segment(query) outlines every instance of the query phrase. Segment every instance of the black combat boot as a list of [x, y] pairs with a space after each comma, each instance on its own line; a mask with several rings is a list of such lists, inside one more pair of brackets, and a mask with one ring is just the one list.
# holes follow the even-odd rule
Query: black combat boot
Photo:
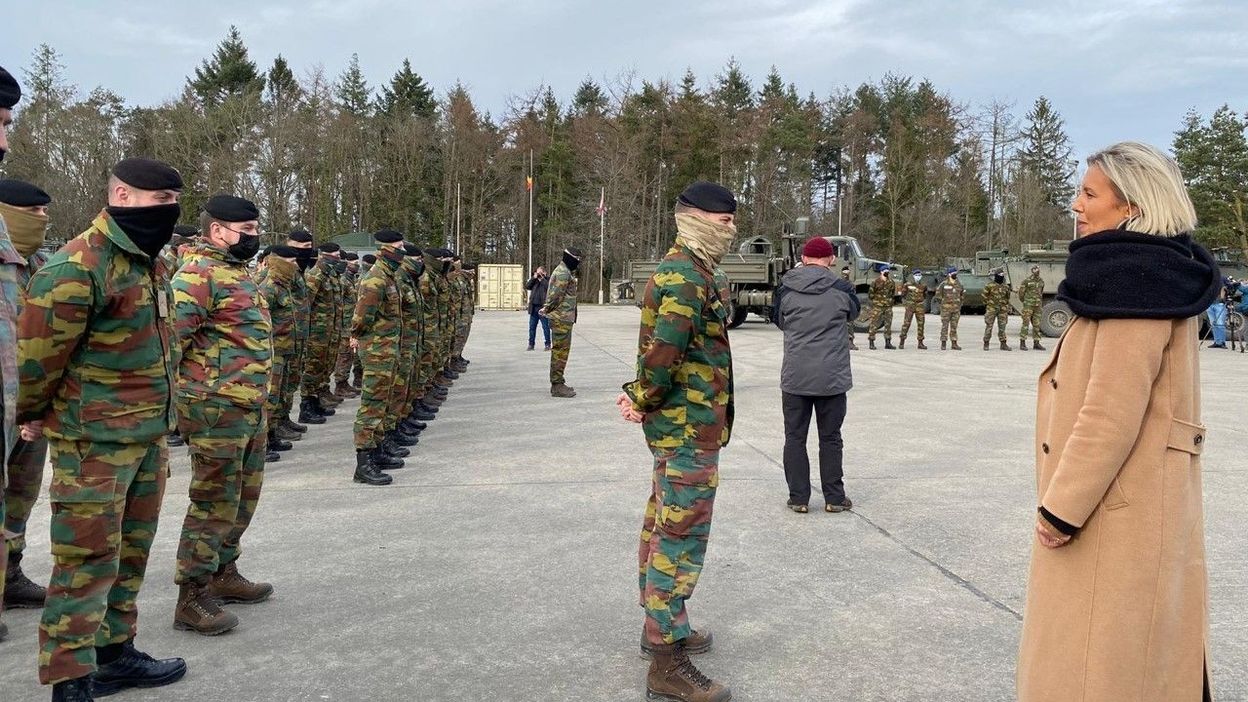
[[985, 339], [983, 343], [983, 350], [986, 351], [990, 350], [990, 340], [986, 339]]
[[419, 438], [415, 435], [403, 430], [401, 426], [389, 433], [389, 437], [392, 443], [399, 447], [410, 447], [419, 444]]
[[889, 350], [895, 350], [896, 348], [892, 343], [890, 338], [886, 337], [884, 349]]
[[423, 401], [417, 401], [416, 405], [409, 415], [408, 419], [420, 424], [435, 419], [434, 413], [426, 410]]
[[326, 418], [336, 415], [336, 410], [326, 405], [320, 397], [313, 397], [311, 400], [312, 406], [317, 413]]
[[876, 350], [876, 346], [874, 340], [873, 339], [869, 340], [868, 345], [869, 350]]
[[443, 372], [444, 376], [452, 380], [458, 379], [460, 377], [459, 373], [453, 370], [448, 366]]
[[290, 441], [277, 438], [276, 430], [270, 429], [268, 433], [268, 441], [267, 448], [271, 451], [281, 452], [290, 450], [294, 447]]
[[427, 424], [423, 422], [413, 420], [409, 417], [400, 422], [400, 428], [406, 433], [417, 437], [427, 426]]
[[266, 449], [265, 458], [265, 463], [272, 463], [277, 462], [281, 460], [281, 454], [274, 450]]
[[904, 350], [905, 346], [906, 337], [905, 336], [901, 336], [899, 340], [899, 342], [897, 348], [900, 349]]
[[1019, 350], [1023, 350], [1024, 351], [1028, 350], [1027, 342], [1026, 339], [1021, 339], [1019, 345]]
[[355, 482], [378, 486], [391, 484], [393, 480], [392, 476], [385, 475], [373, 464], [372, 459], [373, 450], [357, 450], [357, 465], [353, 478]]
[[[181, 679], [187, 671], [186, 662], [181, 658], [155, 659], [151, 656], [136, 649], [132, 640], [125, 643], [96, 648], [97, 661], [102, 661], [94, 675], [93, 692], [96, 697], [108, 696], [129, 688], [151, 688], [169, 685]], [[117, 653], [114, 648], [121, 649]]]
[[1000, 344], [1000, 349], [1003, 351], [1011, 351], [1012, 349], [1011, 348], [1006, 341], [1001, 341]]
[[279, 421], [270, 425], [273, 435], [278, 439], [292, 442], [299, 441], [303, 438], [303, 434], [287, 427], [283, 422]]
[[308, 426], [300, 424], [293, 421], [288, 417], [283, 418], [282, 423], [285, 427], [291, 430], [302, 434], [308, 432]]
[[314, 425], [326, 424], [326, 418], [317, 412], [312, 400], [305, 399], [301, 400], [299, 417], [299, 421]]
[[921, 339], [920, 338], [917, 345], [917, 349], [922, 350], [927, 350], [927, 348], [923, 340]]
[[436, 406], [431, 404], [425, 400], [422, 400], [417, 403], [420, 410], [425, 414], [430, 416], [424, 421], [428, 421], [436, 418], [435, 416], [440, 409]]
[[52, 689], [52, 702], [93, 702], [95, 698], [92, 693], [92, 676], [76, 678], [56, 683]]
[[6, 573], [6, 577], [3, 595], [4, 609], [30, 608], [37, 609], [44, 607], [47, 592], [45, 588], [35, 583], [21, 569], [22, 552], [10, 553]]
[[1035, 350], [1039, 350], [1043, 351], [1047, 349], [1038, 341], [1034, 341], [1033, 344], [1033, 349]]
[[404, 468], [404, 461], [400, 458], [391, 455], [385, 451], [383, 447], [379, 446], [371, 451], [370, 461], [377, 470], [389, 470]]
[[410, 450], [398, 444], [393, 437], [392, 433], [388, 433], [383, 439], [380, 446], [381, 450], [390, 456], [401, 459], [410, 456]]
[[942, 351], [947, 350], [947, 342], [942, 340], [941, 342], [941, 346], [940, 347]]

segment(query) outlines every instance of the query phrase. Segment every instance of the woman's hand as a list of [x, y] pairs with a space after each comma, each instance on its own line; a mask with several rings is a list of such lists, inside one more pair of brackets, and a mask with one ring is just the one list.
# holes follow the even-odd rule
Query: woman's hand
[[1047, 548], [1054, 549], [1067, 545], [1071, 541], [1072, 537], [1061, 533], [1051, 525], [1041, 516], [1037, 515], [1035, 529], [1037, 538], [1042, 545]]

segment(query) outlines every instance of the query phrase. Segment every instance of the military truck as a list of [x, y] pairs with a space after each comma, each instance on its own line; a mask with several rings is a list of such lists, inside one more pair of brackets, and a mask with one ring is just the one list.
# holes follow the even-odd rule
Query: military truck
[[1030, 277], [1032, 267], [1039, 267], [1045, 290], [1038, 323], [1043, 334], [1049, 337], [1059, 337], [1074, 316], [1069, 306], [1056, 298], [1058, 286], [1064, 279], [1071, 240], [1052, 240], [1042, 245], [1026, 244], [1020, 254], [1006, 257], [1001, 265], [1005, 269], [1007, 281], [1012, 287], [1011, 302], [1016, 311], [1021, 309], [1022, 303], [1019, 293], [1022, 282]]
[[[720, 265], [731, 283], [729, 328], [735, 328], [744, 322], [749, 313], [753, 313], [767, 320], [771, 319], [774, 292], [786, 272], [800, 263], [800, 247], [807, 239], [808, 218], [800, 218], [786, 228], [780, 239], [781, 250], [777, 251], [774, 241], [764, 236], [756, 236], [742, 241], [735, 252], [726, 255]], [[826, 236], [837, 254], [836, 273], [844, 266], [849, 266], [851, 279], [865, 310], [869, 284], [877, 275], [877, 267], [886, 262], [867, 257], [857, 239], [850, 236]], [[630, 261], [627, 268], [628, 287], [620, 287], [621, 297], [639, 297], [660, 261]], [[904, 267], [888, 264], [894, 269], [893, 278], [900, 281], [904, 274]], [[865, 328], [865, 318], [855, 323], [860, 328]]]

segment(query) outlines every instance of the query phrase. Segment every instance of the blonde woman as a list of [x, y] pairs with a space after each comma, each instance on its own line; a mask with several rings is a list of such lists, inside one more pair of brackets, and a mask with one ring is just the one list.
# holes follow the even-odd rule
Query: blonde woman
[[1197, 219], [1176, 163], [1152, 146], [1126, 141], [1092, 155], [1074, 206], [1079, 238], [1071, 245], [1066, 278], [1058, 292], [1076, 314], [1039, 378], [1036, 441], [1038, 504], [1017, 680], [1019, 702], [1196, 702], [1209, 698], [1207, 582], [1204, 547], [1200, 457], [1206, 438], [1201, 420], [1197, 318], [1217, 296], [1220, 274], [1209, 253], [1189, 238]]

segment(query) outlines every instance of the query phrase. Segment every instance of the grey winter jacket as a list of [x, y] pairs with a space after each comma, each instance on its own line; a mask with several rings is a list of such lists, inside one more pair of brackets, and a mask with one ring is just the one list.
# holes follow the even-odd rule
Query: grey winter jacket
[[786, 393], [807, 396], [830, 396], [845, 393], [852, 387], [848, 326], [860, 313], [860, 304], [852, 285], [827, 268], [811, 265], [796, 268], [785, 274], [776, 293], [774, 320], [784, 333], [784, 353], [781, 371], [781, 390]]

